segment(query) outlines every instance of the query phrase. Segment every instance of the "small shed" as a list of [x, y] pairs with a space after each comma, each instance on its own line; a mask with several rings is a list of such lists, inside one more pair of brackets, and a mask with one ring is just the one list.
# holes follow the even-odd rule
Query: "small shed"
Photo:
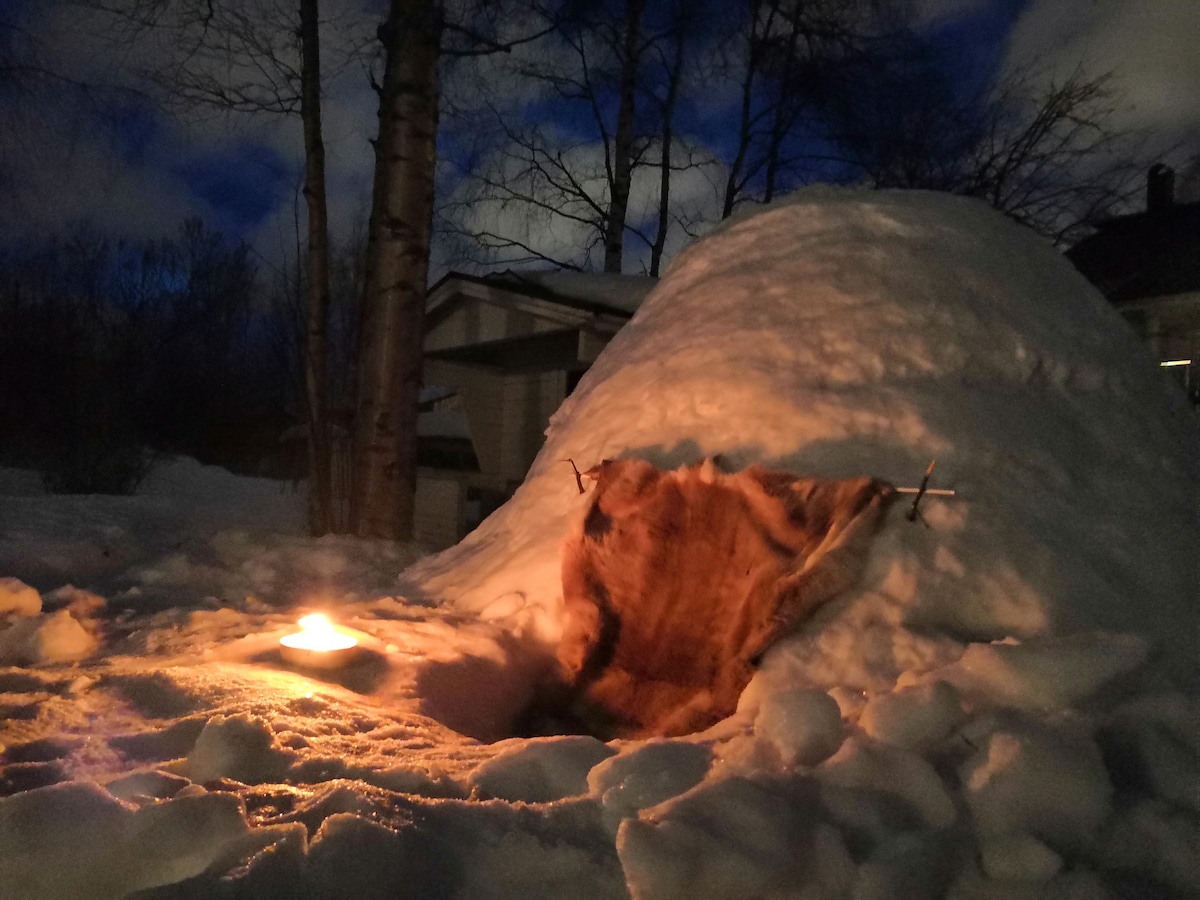
[[1167, 374], [1181, 382], [1194, 403], [1200, 403], [1200, 201], [1176, 202], [1173, 170], [1160, 164], [1149, 169], [1146, 211], [1099, 222], [1096, 232], [1066, 252], [1075, 267], [1097, 287], [1149, 345]]
[[423, 396], [419, 422], [420, 458], [415, 527], [417, 541], [437, 550], [455, 543], [509, 497], [524, 478], [543, 442], [548, 420], [608, 342], [630, 318], [658, 280], [647, 276], [566, 272], [505, 272], [484, 276], [450, 273], [430, 289], [427, 299]]

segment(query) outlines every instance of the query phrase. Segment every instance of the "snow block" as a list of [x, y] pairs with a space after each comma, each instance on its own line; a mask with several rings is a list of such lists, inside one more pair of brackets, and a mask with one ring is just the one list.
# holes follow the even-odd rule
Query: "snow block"
[[190, 784], [188, 779], [162, 771], [156, 770], [132, 773], [109, 781], [104, 786], [113, 796], [121, 800], [132, 802], [148, 798], [162, 799], [172, 797]]
[[840, 708], [835, 700], [824, 692], [811, 690], [798, 690], [769, 695], [763, 699], [754, 723], [755, 732], [774, 747], [785, 766], [812, 766], [831, 756], [842, 743], [844, 731]]
[[1091, 632], [1061, 637], [971, 644], [957, 662], [936, 672], [937, 677], [955, 685], [979, 705], [1002, 705], [1024, 710], [1047, 711], [1074, 706], [1095, 696], [1116, 679], [1140, 668], [1146, 661], [1151, 644], [1140, 635]]
[[135, 812], [93, 784], [67, 783], [18, 794], [0, 801], [0, 888], [6, 897], [37, 900], [79, 897], [114, 900], [140, 890], [176, 882], [198, 875], [245, 839], [248, 831], [239, 798], [226, 794], [213, 794], [145, 806]]
[[36, 900], [72, 897], [115, 897], [124, 879], [107, 864], [118, 851], [130, 811], [97, 786], [78, 783], [67, 783], [15, 794], [0, 801], [0, 887], [8, 897]]
[[872, 696], [862, 711], [858, 725], [871, 737], [881, 742], [908, 749], [919, 750], [929, 749], [945, 739], [965, 718], [960, 692], [945, 681], [939, 680]]
[[67, 608], [77, 619], [82, 621], [94, 618], [106, 608], [107, 600], [103, 597], [90, 591], [67, 584], [47, 594], [44, 599], [45, 605], [51, 609]]
[[1119, 813], [1106, 829], [1098, 857], [1105, 868], [1120, 873], [1134, 873], [1169, 886], [1181, 896], [1195, 896], [1200, 885], [1200, 823], [1195, 815], [1175, 809], [1161, 801], [1143, 801]]
[[1031, 722], [993, 732], [979, 751], [964, 763], [961, 772], [966, 801], [978, 834], [986, 837], [1025, 832], [1047, 842], [1052, 848], [1075, 851], [1090, 847], [1100, 826], [1112, 811], [1112, 787], [1097, 747], [1090, 738], [1065, 734]]
[[803, 796], [788, 796], [797, 786], [778, 782], [760, 783], [740, 778], [727, 778], [704, 786], [622, 823], [617, 835], [617, 849], [633, 900], [741, 900], [746, 897], [788, 895], [822, 897], [844, 895], [853, 879], [854, 865], [837, 830], [815, 818], [819, 809], [811, 783]]
[[928, 828], [943, 828], [952, 825], [957, 817], [953, 801], [932, 765], [916, 753], [882, 744], [857, 736], [852, 736], [844, 742], [838, 752], [813, 770], [813, 776], [822, 784], [837, 788], [849, 788], [879, 792], [893, 796], [908, 805]]
[[1048, 881], [1018, 881], [992, 878], [984, 873], [976, 860], [970, 860], [963, 866], [962, 870], [944, 895], [945, 900], [1117, 900], [1117, 896], [1106, 885], [1099, 875], [1081, 866], [1055, 876]]
[[71, 662], [83, 659], [90, 655], [98, 646], [98, 640], [76, 620], [67, 609], [63, 609], [51, 615], [39, 615], [19, 619], [0, 633], [0, 664], [19, 665]]
[[312, 841], [304, 883], [304, 895], [316, 897], [377, 898], [419, 896], [417, 871], [410, 850], [397, 834], [384, 826], [350, 813], [335, 813], [324, 820]]
[[242, 714], [232, 716], [216, 716], [205, 724], [187, 758], [186, 765], [187, 774], [194, 782], [204, 783], [227, 778], [247, 784], [257, 784], [281, 780], [296, 754], [277, 747], [272, 729], [262, 719]]
[[[177, 798], [162, 803], [148, 804], [137, 810], [127, 823], [122, 854], [114, 862], [128, 867], [131, 886], [135, 889], [144, 889], [178, 882], [200, 874], [214, 864], [232, 855], [231, 864], [240, 856], [249, 832], [241, 800], [232, 794], [213, 792], [200, 796]], [[251, 838], [247, 851], [258, 842]]]
[[[221, 887], [230, 886], [229, 896], [233, 898], [312, 897], [301, 884], [308, 865], [308, 837], [306, 827], [299, 822], [255, 827], [232, 851], [238, 855], [232, 864], [223, 868], [220, 860], [206, 870], [212, 881]], [[208, 895], [215, 898], [224, 896], [214, 885]]]
[[42, 600], [38, 591], [16, 578], [10, 577], [0, 577], [0, 615], [35, 616], [41, 612]]
[[614, 835], [621, 820], [679, 795], [692, 788], [705, 777], [712, 762], [712, 752], [706, 747], [685, 742], [659, 740], [647, 742], [600, 762], [588, 774], [589, 792], [600, 797], [605, 824]]
[[1119, 787], [1150, 793], [1200, 815], [1200, 701], [1175, 693], [1141, 697], [1124, 704], [1113, 711], [1098, 733], [1113, 782]]
[[859, 865], [851, 895], [854, 900], [943, 900], [948, 886], [955, 873], [959, 847], [951, 836], [944, 832], [924, 830], [892, 835], [881, 841], [872, 850], [869, 857]]
[[441, 868], [422, 891], [414, 891], [413, 898], [436, 897], [448, 882], [456, 885], [455, 897], [534, 900], [559, 900], [578, 897], [590, 900], [629, 900], [611, 838], [601, 828], [585, 825], [579, 813], [596, 808], [591, 802], [566, 801], [576, 807], [561, 818], [556, 815], [563, 811], [560, 805], [518, 809], [517, 816], [506, 823], [503, 817], [470, 816], [472, 810], [460, 808], [462, 819], [433, 841], [443, 851], [450, 840], [456, 846], [441, 859]]
[[572, 736], [509, 740], [494, 745], [499, 754], [476, 767], [468, 777], [468, 784], [483, 797], [534, 803], [549, 802], [586, 793], [588, 789], [588, 774], [592, 768], [615, 753], [614, 749], [590, 736]]
[[856, 723], [867, 703], [867, 698], [864, 692], [839, 685], [832, 688], [826, 693], [837, 702], [842, 718]]
[[38, 630], [36, 647], [41, 661], [52, 662], [64, 662], [82, 659], [90, 655], [98, 647], [98, 640], [67, 610], [61, 610], [42, 621]]
[[1063, 861], [1059, 855], [1033, 836], [1021, 832], [984, 838], [980, 842], [980, 859], [983, 872], [990, 878], [1002, 881], [1013, 881], [1043, 883], [1049, 881], [1062, 869]]

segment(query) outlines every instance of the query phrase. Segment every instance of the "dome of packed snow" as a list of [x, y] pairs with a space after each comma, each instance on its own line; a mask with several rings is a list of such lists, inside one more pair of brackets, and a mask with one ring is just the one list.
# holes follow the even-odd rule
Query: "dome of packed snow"
[[[972, 199], [913, 192], [859, 192], [817, 187], [730, 222], [687, 248], [551, 420], [545, 445], [517, 494], [464, 542], [407, 573], [418, 589], [552, 642], [562, 631], [560, 545], [585, 506], [566, 459], [585, 469], [606, 459], [643, 458], [667, 469], [719, 456], [726, 469], [763, 466], [826, 479], [868, 475], [902, 486], [918, 485], [931, 459], [937, 462], [930, 485], [955, 491], [954, 497], [924, 497], [912, 522], [907, 500], [892, 506], [857, 589], [839, 599], [767, 656], [752, 695], [776, 685], [881, 690], [906, 672], [926, 672], [955, 661], [971, 645], [960, 679], [1014, 678], [1015, 662], [990, 643], [1074, 635], [1075, 664], [1094, 669], [1085, 681], [1102, 682], [1160, 656], [1173, 676], [1195, 686], [1200, 517], [1196, 422], [1119, 316], [1065, 259], [1039, 237]], [[1050, 690], [1055, 667], [1041, 660], [1047, 666], [1036, 690]]]

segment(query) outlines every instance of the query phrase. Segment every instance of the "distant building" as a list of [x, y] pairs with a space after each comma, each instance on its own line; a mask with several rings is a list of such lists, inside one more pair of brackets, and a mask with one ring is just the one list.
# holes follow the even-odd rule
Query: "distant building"
[[567, 272], [505, 272], [483, 277], [451, 273], [430, 289], [427, 300], [424, 381], [419, 421], [420, 463], [414, 524], [417, 540], [433, 549], [453, 545], [516, 490], [541, 447], [549, 419], [607, 343], [630, 318], [657, 281], [651, 277]]
[[1166, 373], [1182, 382], [1193, 402], [1200, 402], [1200, 202], [1176, 202], [1175, 173], [1160, 163], [1149, 170], [1145, 212], [1116, 217], [1097, 224], [1097, 232], [1067, 251], [1068, 259], [1106, 296], [1154, 351]]

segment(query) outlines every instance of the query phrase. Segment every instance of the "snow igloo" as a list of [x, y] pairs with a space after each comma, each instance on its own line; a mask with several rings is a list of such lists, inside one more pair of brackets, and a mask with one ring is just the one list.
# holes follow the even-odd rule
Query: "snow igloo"
[[917, 485], [934, 459], [932, 486], [954, 490], [954, 497], [924, 497], [916, 521], [909, 520], [911, 498], [893, 504], [877, 534], [859, 581], [769, 650], [739, 704], [749, 714], [768, 696], [797, 688], [871, 693], [919, 680], [932, 671], [964, 691], [1006, 696], [1017, 705], [1047, 708], [1077, 701], [1135, 670], [1142, 679], [1165, 678], [1191, 690], [1200, 685], [1196, 648], [1200, 586], [1200, 488], [1197, 423], [1120, 317], [1068, 262], [1041, 238], [972, 199], [920, 192], [870, 192], [815, 187], [725, 223], [678, 255], [656, 288], [551, 419], [544, 447], [516, 495], [460, 544], [406, 572], [415, 589], [553, 646], [563, 633], [560, 549], [587, 507], [566, 460], [584, 469], [606, 460], [638, 459], [669, 469], [717, 457], [732, 471], [754, 465], [833, 480], [867, 475], [899, 486]]

